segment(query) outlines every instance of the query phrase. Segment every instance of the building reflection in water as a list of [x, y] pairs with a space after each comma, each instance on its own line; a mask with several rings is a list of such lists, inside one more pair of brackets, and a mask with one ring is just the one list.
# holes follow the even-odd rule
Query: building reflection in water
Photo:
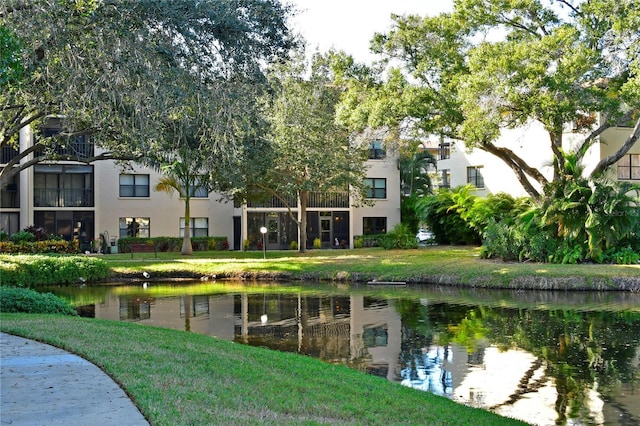
[[[403, 324], [401, 315], [393, 301], [362, 295], [312, 296], [266, 293], [237, 293], [233, 294], [149, 298], [142, 296], [108, 296], [104, 303], [95, 304], [95, 318], [133, 321], [150, 325], [189, 331], [247, 344], [312, 356], [331, 363], [341, 364], [411, 387], [450, 397], [455, 401], [492, 410], [500, 414], [540, 424], [554, 424], [559, 417], [555, 407], [559, 396], [553, 378], [547, 377], [545, 364], [531, 353], [516, 348], [500, 349], [480, 339], [471, 350], [466, 346], [453, 343], [438, 345], [437, 336], [422, 336]], [[605, 424], [604, 413], [611, 410], [607, 417], [619, 415], [594, 392], [590, 396], [588, 418], [595, 424]], [[634, 393], [629, 401], [622, 398], [616, 402], [628, 417], [640, 420], [640, 402]]]

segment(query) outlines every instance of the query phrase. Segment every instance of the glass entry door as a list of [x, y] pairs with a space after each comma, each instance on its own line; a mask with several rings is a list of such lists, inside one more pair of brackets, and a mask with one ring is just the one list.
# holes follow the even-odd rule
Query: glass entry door
[[326, 248], [330, 247], [332, 244], [331, 238], [332, 232], [331, 228], [332, 222], [331, 212], [320, 212], [320, 237], [323, 247]]
[[267, 217], [267, 248], [275, 249], [279, 248], [279, 244], [280, 224], [279, 217], [278, 215], [272, 216], [271, 215]]

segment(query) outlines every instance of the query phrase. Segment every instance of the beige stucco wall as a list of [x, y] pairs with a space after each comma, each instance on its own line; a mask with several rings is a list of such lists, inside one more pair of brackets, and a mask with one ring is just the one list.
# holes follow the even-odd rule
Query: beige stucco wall
[[[467, 166], [483, 166], [482, 172], [484, 179], [485, 187], [476, 191], [478, 195], [485, 196], [491, 193], [505, 192], [515, 196], [524, 196], [528, 195], [517, 179], [515, 173], [501, 160], [493, 155], [479, 149], [467, 150], [461, 141], [452, 142], [451, 155], [449, 159], [438, 161], [438, 170], [449, 169], [451, 174], [451, 188], [467, 184]], [[548, 134], [540, 123], [533, 123], [525, 127], [503, 131], [501, 137], [495, 142], [497, 146], [509, 148], [523, 159], [531, 166], [539, 170], [550, 180], [553, 176], [552, 155]], [[615, 127], [607, 130], [600, 136], [600, 143], [596, 143], [588, 150], [583, 159], [586, 174], [590, 173], [600, 160], [614, 153], [624, 142], [631, 132], [630, 128]], [[584, 141], [586, 134], [564, 133], [563, 138], [565, 151], [571, 151]], [[636, 143], [630, 150], [628, 154], [640, 154], [640, 144]], [[612, 179], [616, 179], [616, 169], [614, 165], [608, 172], [608, 176]]]
[[[135, 174], [150, 174], [150, 196], [142, 198], [119, 197], [119, 176], [122, 170], [112, 161], [95, 162], [95, 190], [96, 232], [107, 231], [111, 237], [119, 235], [119, 217], [150, 217], [150, 237], [167, 236], [178, 237], [180, 230], [180, 218], [184, 216], [184, 202], [176, 193], [170, 194], [154, 191], [153, 188], [160, 178], [160, 174], [154, 170], [133, 164], [132, 169], [124, 172]], [[209, 198], [192, 198], [190, 203], [191, 209], [191, 217], [207, 217], [209, 224], [209, 236], [226, 236], [231, 242], [233, 226], [233, 203], [218, 202], [216, 194], [210, 194]]]
[[386, 178], [387, 192], [387, 198], [383, 199], [376, 199], [373, 206], [364, 206], [357, 208], [352, 208], [352, 223], [351, 236], [359, 235], [363, 235], [363, 217], [387, 217], [387, 231], [391, 229], [400, 222], [400, 177], [398, 167], [398, 161], [396, 156], [392, 154], [381, 160], [369, 160], [367, 163], [367, 172], [366, 174], [368, 178]]

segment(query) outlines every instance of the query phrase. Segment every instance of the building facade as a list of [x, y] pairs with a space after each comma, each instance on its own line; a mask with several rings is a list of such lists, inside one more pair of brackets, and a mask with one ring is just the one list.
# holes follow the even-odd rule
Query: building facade
[[[68, 240], [78, 239], [82, 251], [94, 249], [97, 241], [102, 235], [110, 242], [126, 236], [149, 237], [180, 237], [184, 235], [184, 202], [178, 195], [155, 191], [154, 187], [162, 176], [157, 171], [132, 163], [126, 169], [112, 161], [99, 161], [89, 164], [59, 161], [54, 163], [39, 164], [24, 170], [3, 190], [0, 199], [0, 229], [11, 234], [31, 225], [45, 228], [47, 233], [59, 235]], [[396, 156], [387, 153], [377, 141], [378, 148], [369, 150], [367, 181], [371, 188], [368, 195], [373, 205], [356, 206], [348, 191], [324, 194], [312, 193], [307, 208], [307, 247], [311, 248], [315, 239], [319, 239], [323, 248], [339, 247], [348, 248], [353, 246], [353, 237], [357, 235], [383, 233], [400, 222], [400, 180]], [[297, 241], [297, 227], [291, 215], [296, 217], [298, 207], [295, 200], [290, 200], [291, 213], [285, 204], [275, 198], [269, 202], [238, 204], [220, 194], [195, 191], [190, 203], [191, 229], [192, 236], [226, 236], [231, 248], [236, 250], [261, 248], [263, 237], [259, 229], [264, 226], [268, 231], [264, 237], [267, 249], [288, 249], [292, 241]], [[75, 152], [88, 156], [93, 154], [93, 146], [86, 138], [79, 138], [71, 145]], [[28, 148], [38, 136], [27, 128], [20, 133], [20, 151]], [[5, 166], [18, 152], [8, 147], [2, 147], [0, 167]], [[55, 122], [50, 129], [45, 128], [43, 132], [54, 131]]]
[[[440, 187], [454, 188], [460, 186], [471, 184], [476, 187], [476, 194], [482, 196], [504, 192], [516, 197], [528, 195], [510, 168], [502, 160], [487, 152], [477, 149], [468, 150], [462, 141], [441, 141], [439, 149], [437, 181]], [[551, 181], [553, 174], [553, 158], [549, 142], [549, 135], [540, 123], [531, 123], [530, 125], [516, 129], [504, 130], [495, 145], [508, 148], [522, 158], [531, 166], [537, 169]], [[585, 167], [585, 173], [590, 173], [601, 159], [608, 157], [619, 149], [632, 132], [631, 127], [614, 127], [608, 129], [599, 137], [599, 141], [593, 144], [586, 154], [582, 163]], [[636, 142], [625, 156], [607, 171], [607, 177], [611, 179], [640, 182], [640, 145]], [[569, 152], [585, 139], [583, 135], [568, 132], [564, 136], [564, 149]]]

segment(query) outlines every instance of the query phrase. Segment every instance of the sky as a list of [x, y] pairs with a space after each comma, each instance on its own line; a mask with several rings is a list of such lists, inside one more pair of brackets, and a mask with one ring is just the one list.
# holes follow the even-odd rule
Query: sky
[[406, 14], [435, 15], [452, 10], [452, 0], [288, 0], [301, 12], [293, 21], [294, 30], [302, 34], [308, 42], [308, 49], [312, 52], [317, 50], [324, 52], [331, 48], [338, 50], [343, 50], [354, 57], [358, 62], [371, 62], [374, 57], [369, 51], [369, 43], [375, 32], [385, 33], [392, 27], [391, 13], [402, 15]]

